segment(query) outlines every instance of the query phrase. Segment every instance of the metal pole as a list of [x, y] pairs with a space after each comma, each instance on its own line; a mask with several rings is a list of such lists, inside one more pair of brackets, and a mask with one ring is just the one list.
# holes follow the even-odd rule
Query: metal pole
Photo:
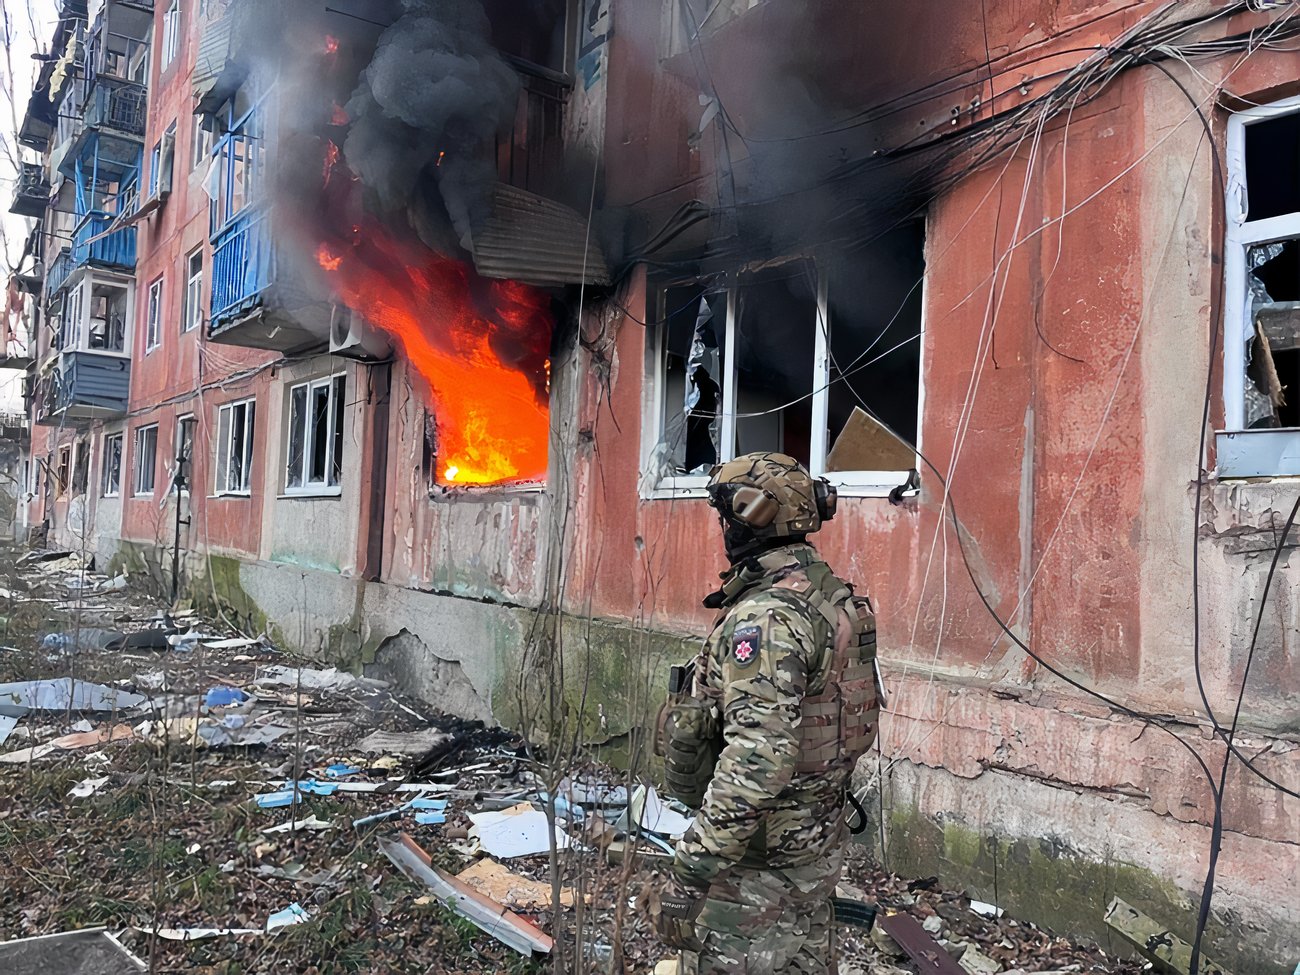
[[182, 520], [181, 515], [182, 493], [186, 484], [185, 469], [187, 460], [184, 454], [184, 444], [177, 458], [177, 473], [174, 481], [176, 494], [174, 540], [173, 546], [171, 599], [173, 606], [179, 598], [179, 557], [180, 529], [182, 524], [189, 525], [189, 519]]

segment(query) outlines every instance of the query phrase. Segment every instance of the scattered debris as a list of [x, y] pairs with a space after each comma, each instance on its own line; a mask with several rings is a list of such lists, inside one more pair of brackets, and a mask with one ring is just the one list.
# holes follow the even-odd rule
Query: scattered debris
[[131, 972], [147, 971], [147, 965], [104, 928], [91, 929], [42, 935], [0, 943], [0, 970], [15, 975], [26, 973], [96, 973], [100, 975], [126, 975]]
[[78, 798], [86, 798], [93, 794], [109, 782], [109, 777], [103, 777], [99, 778], [88, 778], [82, 781], [69, 790], [68, 795]]
[[122, 711], [135, 708], [147, 702], [145, 697], [118, 689], [65, 677], [53, 679], [0, 684], [0, 714], [19, 716], [31, 711]]
[[248, 700], [248, 695], [240, 689], [226, 686], [218, 686], [209, 690], [204, 697], [204, 705], [209, 709], [241, 704]]
[[[494, 860], [486, 858], [477, 861], [468, 868], [456, 875], [457, 879], [465, 883], [487, 896], [510, 908], [549, 907], [552, 902], [552, 884], [527, 878], [512, 872]], [[560, 890], [560, 904], [565, 907], [575, 907], [576, 894], [571, 888], [565, 887]]]
[[447, 735], [436, 729], [426, 729], [421, 731], [398, 733], [379, 731], [374, 732], [356, 744], [355, 749], [364, 754], [382, 754], [415, 755], [424, 753], [447, 739]]
[[[547, 853], [551, 850], [551, 831], [546, 814], [527, 803], [520, 803], [502, 811], [469, 814], [469, 818], [474, 825], [469, 832], [471, 839], [476, 837], [483, 852], [504, 859]], [[571, 843], [569, 837], [557, 824], [554, 828], [554, 842], [557, 849], [567, 849]]]
[[940, 975], [965, 975], [965, 971], [947, 952], [910, 914], [891, 914], [878, 918], [877, 927], [890, 937], [915, 964], [919, 972]]
[[301, 830], [312, 830], [312, 831], [333, 829], [335, 824], [320, 819], [313, 814], [309, 814], [305, 819], [291, 821], [271, 827], [264, 828], [260, 831], [265, 834], [272, 834], [288, 832], [295, 832]]
[[380, 840], [380, 849], [408, 879], [425, 885], [451, 909], [499, 941], [526, 956], [536, 953], [550, 953], [554, 940], [536, 927], [504, 906], [455, 877], [448, 875], [433, 865], [427, 853], [404, 833], [399, 838]]
[[[1109, 906], [1104, 919], [1106, 924], [1150, 962], [1155, 971], [1169, 975], [1188, 975], [1191, 971], [1191, 946], [1163, 925], [1116, 897]], [[1196, 975], [1230, 975], [1229, 971], [1201, 954]]]
[[[218, 937], [248, 935], [260, 935], [265, 933], [262, 929], [239, 928], [199, 928], [161, 928], [156, 930], [157, 936], [165, 940], [174, 941], [195, 941]], [[147, 934], [151, 932], [145, 929], [138, 929]]]
[[987, 917], [1001, 917], [1004, 913], [1003, 909], [992, 904], [975, 900], [970, 901], [970, 909], [975, 913]]
[[265, 932], [270, 933], [281, 928], [307, 922], [311, 916], [295, 901], [284, 909], [270, 915], [266, 923]]
[[265, 669], [253, 683], [262, 686], [282, 686], [314, 691], [346, 692], [358, 689], [371, 690], [382, 690], [388, 687], [388, 683], [376, 679], [360, 677], [333, 668], [325, 669], [298, 668], [276, 665]]

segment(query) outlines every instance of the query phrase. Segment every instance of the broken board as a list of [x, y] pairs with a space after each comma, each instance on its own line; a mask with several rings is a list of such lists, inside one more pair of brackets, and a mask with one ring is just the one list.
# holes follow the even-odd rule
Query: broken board
[[877, 918], [876, 925], [893, 939], [915, 964], [919, 972], [940, 975], [966, 975], [965, 971], [913, 917], [907, 914], [892, 914]]
[[909, 471], [916, 467], [916, 456], [914, 450], [901, 442], [860, 407], [855, 407], [827, 456], [826, 471]]
[[[1105, 923], [1153, 965], [1155, 971], [1169, 975], [1187, 975], [1191, 970], [1191, 946], [1158, 922], [1129, 905], [1117, 896], [1111, 903], [1105, 915]], [[1208, 959], [1202, 954], [1199, 959], [1196, 975], [1231, 975], [1226, 969]]]

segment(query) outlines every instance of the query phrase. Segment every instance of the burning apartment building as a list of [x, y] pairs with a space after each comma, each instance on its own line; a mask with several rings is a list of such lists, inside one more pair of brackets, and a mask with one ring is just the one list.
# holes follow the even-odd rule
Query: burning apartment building
[[539, 692], [558, 700], [584, 742], [625, 757], [641, 750], [669, 666], [688, 656], [713, 619], [700, 602], [724, 562], [703, 486], [713, 464], [756, 449], [787, 452], [838, 486], [842, 511], [819, 545], [876, 603], [889, 706], [860, 784], [890, 864], [954, 878], [1047, 925], [1100, 937], [1114, 895], [1194, 933], [1213, 835], [1217, 853], [1207, 944], [1237, 972], [1283, 972], [1300, 937], [1300, 717], [1291, 505], [1300, 486], [1300, 249], [1300, 11], [1293, 2], [1183, 0], [877, 5], [844, 0], [496, 0], [254, 3], [250, 0], [66, 1], [21, 132], [31, 163], [13, 208], [39, 222], [24, 283], [35, 311], [27, 391], [32, 433], [23, 514], [30, 529], [336, 664], [389, 676], [463, 715], [512, 724], [534, 715]]

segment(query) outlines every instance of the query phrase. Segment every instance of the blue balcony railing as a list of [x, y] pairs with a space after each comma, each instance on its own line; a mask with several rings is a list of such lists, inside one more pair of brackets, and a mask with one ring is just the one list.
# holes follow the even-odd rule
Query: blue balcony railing
[[245, 311], [274, 282], [274, 254], [267, 215], [263, 209], [239, 215], [215, 237], [212, 269], [212, 325], [214, 329]]
[[46, 276], [46, 294], [52, 294], [58, 290], [67, 279], [75, 267], [71, 250], [64, 248], [50, 266]]
[[126, 227], [105, 235], [105, 233], [118, 217], [97, 212], [84, 218], [74, 234], [72, 257], [74, 267], [87, 263], [132, 269], [136, 263], [136, 231], [134, 227]]

